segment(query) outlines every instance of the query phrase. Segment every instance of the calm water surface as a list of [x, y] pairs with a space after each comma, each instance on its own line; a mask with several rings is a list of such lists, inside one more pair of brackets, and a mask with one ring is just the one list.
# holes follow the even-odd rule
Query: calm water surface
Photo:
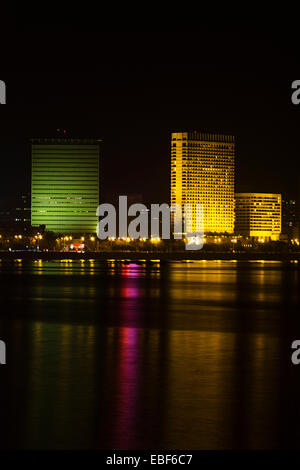
[[0, 424], [0, 448], [36, 449], [55, 448], [77, 449], [81, 448], [130, 449], [165, 448], [174, 449], [283, 448], [300, 447], [300, 367], [291, 364], [291, 342], [300, 338], [300, 272], [298, 264], [275, 262], [216, 262], [124, 264], [120, 262], [66, 261], [33, 262], [3, 261], [0, 265], [0, 290], [1, 294], [0, 337], [7, 345], [7, 366], [0, 366]]

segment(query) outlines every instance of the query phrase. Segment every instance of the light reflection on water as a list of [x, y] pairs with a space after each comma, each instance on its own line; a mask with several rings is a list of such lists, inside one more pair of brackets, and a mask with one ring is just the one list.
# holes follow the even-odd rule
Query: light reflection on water
[[2, 447], [25, 448], [110, 448], [114, 449], [157, 448], [207, 449], [214, 448], [283, 448], [300, 446], [299, 417], [300, 368], [290, 365], [290, 344], [300, 333], [299, 310], [299, 268], [291, 263], [245, 262], [142, 263], [112, 262], [66, 261], [2, 263], [0, 269], [2, 308], [0, 318], [0, 337], [6, 341], [8, 350], [8, 365], [1, 369], [1, 408], [0, 412]]

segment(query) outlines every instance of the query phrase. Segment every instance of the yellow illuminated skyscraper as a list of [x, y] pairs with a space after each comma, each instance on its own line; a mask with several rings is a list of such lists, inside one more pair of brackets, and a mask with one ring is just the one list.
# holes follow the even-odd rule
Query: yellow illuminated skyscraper
[[[204, 208], [204, 232], [234, 233], [234, 202], [235, 146], [234, 137], [229, 135], [209, 134], [194, 132], [172, 133], [171, 144], [171, 205], [180, 204], [183, 208], [184, 204], [202, 204]], [[193, 230], [197, 231], [193, 220]]]
[[236, 219], [235, 230], [238, 235], [243, 235], [253, 237], [257, 237], [264, 240], [269, 239], [278, 240], [281, 232], [281, 194], [255, 193], [238, 193], [235, 195], [236, 201]]

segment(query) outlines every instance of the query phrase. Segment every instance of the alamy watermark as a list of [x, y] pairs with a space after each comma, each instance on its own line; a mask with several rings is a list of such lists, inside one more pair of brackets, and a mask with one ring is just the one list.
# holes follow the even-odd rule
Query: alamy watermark
[[299, 365], [300, 363], [300, 340], [294, 340], [291, 346], [292, 349], [295, 349], [291, 357], [291, 360], [294, 365]]
[[[167, 240], [172, 238], [184, 240], [186, 250], [198, 250], [202, 249], [204, 242], [204, 208], [203, 204], [176, 204], [170, 207], [168, 204], [151, 204], [149, 210], [146, 205], [139, 203], [132, 204], [128, 208], [127, 201], [127, 196], [119, 196], [119, 206], [117, 211], [114, 205], [107, 203], [99, 205], [97, 209], [97, 215], [100, 219], [97, 228], [97, 235], [100, 240], [104, 240], [110, 238], [125, 238], [129, 237], [134, 240], [152, 238], [161, 238]], [[130, 220], [128, 224], [128, 217]]]
[[0, 340], [0, 365], [5, 365], [6, 363], [6, 345], [4, 341]]
[[300, 103], [300, 80], [294, 80], [291, 86], [292, 90], [294, 90], [291, 96], [291, 100], [294, 105], [299, 105]]
[[6, 86], [4, 81], [0, 80], [0, 104], [6, 104]]

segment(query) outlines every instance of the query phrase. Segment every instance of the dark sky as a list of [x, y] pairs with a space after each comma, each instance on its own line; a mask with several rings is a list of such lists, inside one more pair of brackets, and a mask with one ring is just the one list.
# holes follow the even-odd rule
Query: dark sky
[[108, 200], [115, 194], [143, 193], [145, 202], [169, 202], [169, 144], [171, 131], [194, 131], [235, 134], [237, 143], [236, 174], [236, 191], [282, 192], [286, 197], [295, 197], [297, 190], [297, 178], [300, 173], [300, 142], [299, 137], [300, 107], [291, 103], [291, 82], [300, 78], [300, 50], [298, 46], [297, 29], [289, 28], [288, 32], [277, 24], [233, 23], [227, 22], [208, 24], [198, 22], [191, 27], [186, 23], [181, 27], [169, 25], [164, 30], [146, 27], [138, 30], [111, 30], [103, 25], [73, 24], [35, 21], [13, 24], [6, 40], [7, 48], [2, 59], [0, 77], [7, 85], [7, 105], [0, 107], [0, 202], [11, 199], [16, 195], [30, 188], [30, 137], [54, 137], [57, 128], [66, 127], [69, 137], [101, 137], [102, 196]]

